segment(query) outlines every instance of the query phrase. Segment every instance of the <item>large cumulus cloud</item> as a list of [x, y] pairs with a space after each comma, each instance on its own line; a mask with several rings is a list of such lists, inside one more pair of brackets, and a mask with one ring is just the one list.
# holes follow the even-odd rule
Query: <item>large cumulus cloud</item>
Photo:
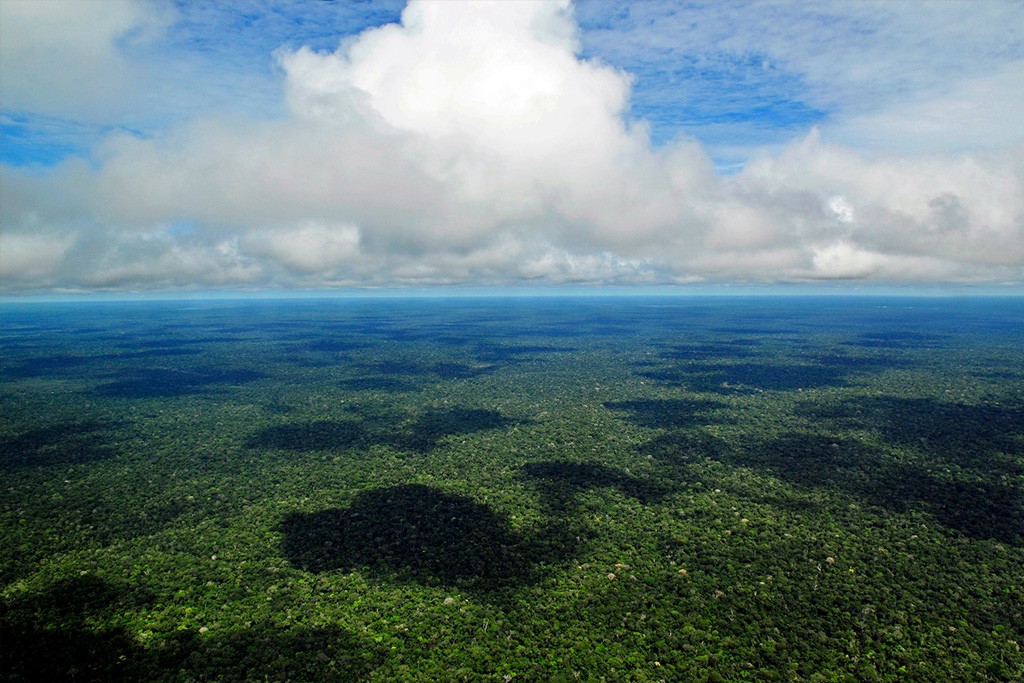
[[278, 52], [287, 115], [271, 120], [234, 115], [208, 116], [146, 136], [113, 134], [86, 161], [75, 160], [46, 171], [2, 169], [0, 276], [6, 290], [393, 286], [402, 284], [627, 283], [865, 279], [896, 281], [1024, 281], [1024, 183], [1021, 148], [997, 155], [870, 157], [824, 142], [815, 130], [775, 154], [755, 158], [737, 175], [720, 177], [698, 143], [685, 139], [654, 148], [643, 124], [627, 124], [631, 76], [594, 60], [582, 60], [571, 5], [551, 2], [412, 3], [403, 11], [402, 22], [366, 31], [329, 54], [303, 48]]

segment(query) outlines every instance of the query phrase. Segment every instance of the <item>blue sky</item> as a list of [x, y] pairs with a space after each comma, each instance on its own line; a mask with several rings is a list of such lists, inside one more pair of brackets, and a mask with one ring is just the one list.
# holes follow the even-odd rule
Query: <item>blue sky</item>
[[[800, 74], [772, 65], [764, 50], [678, 50], [651, 57], [614, 38], [641, 31], [627, 4], [604, 2], [577, 3], [582, 45], [581, 57], [604, 61], [629, 73], [634, 78], [629, 119], [649, 124], [654, 145], [664, 144], [680, 135], [693, 136], [714, 148], [749, 147], [781, 144], [825, 119], [828, 113], [808, 101]], [[272, 56], [279, 49], [306, 46], [319, 51], [334, 51], [342, 39], [379, 25], [398, 22], [405, 2], [327, 2], [169, 3], [174, 17], [157, 40], [136, 45], [128, 34], [119, 38], [120, 49], [142, 61], [188, 62], [200, 77], [213, 73], [233, 75], [244, 86], [247, 107], [265, 116], [281, 116], [280, 74]], [[85, 156], [104, 137], [120, 129], [146, 136], [178, 118], [186, 118], [209, 110], [233, 106], [236, 87], [227, 86], [189, 92], [184, 106], [176, 104], [97, 121], [51, 116], [25, 109], [4, 109], [0, 126], [6, 141], [0, 151], [0, 161], [13, 165], [52, 165], [72, 156]], [[688, 13], [698, 18], [705, 8], [698, 4], [669, 3], [647, 20]], [[181, 92], [167, 92], [163, 97], [180, 103]], [[738, 160], [723, 156], [721, 166], [733, 166]]]
[[72, 0], [41, 3], [7, 0], [0, 7], [0, 190], [6, 197], [0, 215], [0, 288], [12, 293], [457, 286], [676, 286], [723, 283], [875, 282], [1018, 286], [1024, 278], [1024, 163], [1024, 6], [1016, 2], [639, 2], [459, 3], [249, 1], [224, 3]]

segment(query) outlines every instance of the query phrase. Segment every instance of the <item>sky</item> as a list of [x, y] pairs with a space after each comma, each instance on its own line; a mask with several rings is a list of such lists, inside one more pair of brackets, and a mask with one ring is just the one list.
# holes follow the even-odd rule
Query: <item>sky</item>
[[814, 2], [553, 1], [437, 2], [266, 0], [207, 2], [156, 0], [2, 0], [0, 12], [0, 294], [357, 291], [403, 288], [596, 289], [792, 286], [850, 288], [944, 286], [1024, 290], [1024, 2]]

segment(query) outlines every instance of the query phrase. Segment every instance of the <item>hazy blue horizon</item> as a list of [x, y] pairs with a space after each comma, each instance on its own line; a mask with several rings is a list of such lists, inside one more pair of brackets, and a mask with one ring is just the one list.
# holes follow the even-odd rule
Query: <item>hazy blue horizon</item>
[[337, 290], [268, 290], [250, 291], [238, 290], [119, 292], [47, 293], [0, 295], [0, 306], [22, 303], [51, 303], [145, 301], [213, 301], [387, 299], [466, 299], [651, 298], [681, 299], [696, 298], [912, 298], [930, 299], [941, 298], [981, 298], [1024, 299], [1024, 288], [1013, 285], [1001, 286], [984, 285], [972, 286], [941, 285], [916, 287], [871, 285], [856, 287], [831, 285], [819, 286], [797, 285], [785, 286], [717, 285], [709, 286], [667, 287], [603, 286], [558, 288], [549, 286], [505, 288], [500, 287], [396, 288]]

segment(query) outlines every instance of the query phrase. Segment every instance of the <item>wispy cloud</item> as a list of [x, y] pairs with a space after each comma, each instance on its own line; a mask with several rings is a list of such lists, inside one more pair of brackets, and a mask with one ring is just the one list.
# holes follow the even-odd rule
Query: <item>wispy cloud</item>
[[[915, 153], [959, 151], [961, 144], [1000, 146], [1023, 136], [1020, 88], [1006, 87], [1024, 77], [1024, 11], [1019, 3], [926, 1], [912, 2], [758, 2], [690, 3], [649, 1], [626, 4], [584, 0], [577, 7], [586, 52], [637, 75], [634, 90], [634, 110], [643, 114], [663, 138], [680, 132], [700, 138], [731, 161], [746, 158], [736, 145], [778, 145], [814, 124], [831, 138], [849, 145]], [[732, 119], [741, 125], [722, 127]], [[919, 128], [908, 122], [923, 119]], [[971, 116], [981, 116], [973, 126]]]

